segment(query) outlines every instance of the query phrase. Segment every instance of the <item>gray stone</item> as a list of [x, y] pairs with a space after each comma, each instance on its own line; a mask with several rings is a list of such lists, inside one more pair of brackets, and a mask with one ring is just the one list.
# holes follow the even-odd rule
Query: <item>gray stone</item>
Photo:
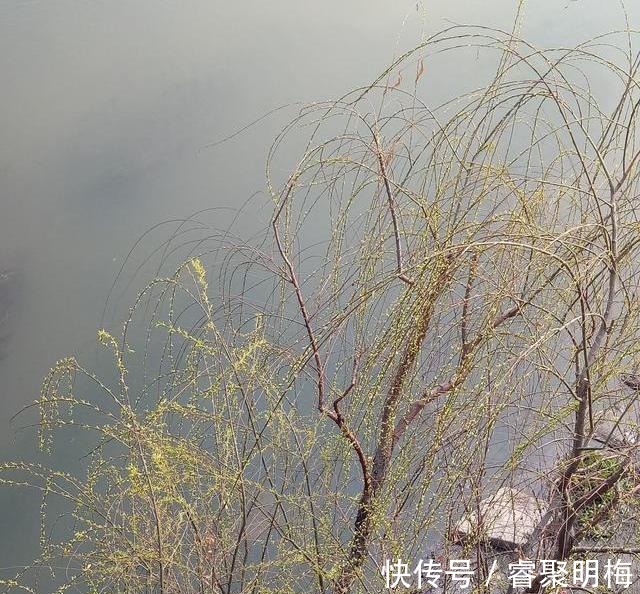
[[612, 413], [599, 421], [594, 428], [593, 436], [593, 440], [614, 449], [631, 446], [637, 444], [638, 440], [638, 434], [637, 425], [630, 422], [626, 419], [620, 420], [620, 416]]
[[466, 515], [457, 523], [454, 529], [454, 537], [461, 542], [478, 536], [496, 548], [504, 550], [512, 550], [522, 547], [541, 521], [546, 510], [546, 503], [537, 498], [511, 488], [506, 487], [498, 489], [496, 493], [481, 501], [479, 507], [480, 522], [476, 511]]

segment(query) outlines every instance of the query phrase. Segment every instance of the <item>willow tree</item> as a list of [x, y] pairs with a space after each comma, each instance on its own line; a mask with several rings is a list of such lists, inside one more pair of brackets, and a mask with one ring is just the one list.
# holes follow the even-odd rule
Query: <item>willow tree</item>
[[[48, 499], [56, 495], [67, 501], [74, 528], [58, 535], [45, 524], [41, 565], [70, 564], [63, 580], [93, 592], [146, 593], [380, 592], [385, 586], [380, 570], [385, 559], [420, 559], [435, 549], [447, 559], [457, 545], [474, 561], [479, 586], [487, 575], [488, 544], [480, 528], [461, 543], [455, 537], [456, 522], [505, 485], [547, 501], [546, 511], [517, 555], [562, 560], [604, 548], [634, 552], [634, 529], [615, 543], [604, 529], [633, 518], [637, 487], [634, 439], [612, 448], [613, 430], [622, 423], [634, 429], [638, 325], [638, 253], [637, 160], [638, 57], [630, 32], [599, 39], [570, 49], [538, 49], [512, 35], [486, 29], [453, 28], [442, 32], [396, 61], [378, 80], [337, 100], [305, 107], [276, 140], [268, 160], [268, 188], [274, 204], [270, 224], [258, 242], [207, 234], [199, 222], [185, 221], [161, 252], [185, 254], [175, 273], [155, 279], [138, 295], [119, 338], [102, 329], [98, 338], [114, 354], [114, 374], [103, 377], [67, 358], [52, 369], [39, 400], [43, 447], [68, 428], [91, 427], [101, 434], [82, 478], [25, 463], [5, 466], [5, 481], [21, 482], [27, 472]], [[495, 66], [487, 85], [430, 106], [432, 75], [455, 60], [476, 59], [476, 53]], [[300, 160], [283, 178], [280, 148], [303, 141]], [[597, 447], [593, 437], [606, 420], [614, 426]], [[9, 588], [34, 588], [26, 578], [7, 582]], [[599, 100], [590, 83], [595, 80], [607, 93]]]

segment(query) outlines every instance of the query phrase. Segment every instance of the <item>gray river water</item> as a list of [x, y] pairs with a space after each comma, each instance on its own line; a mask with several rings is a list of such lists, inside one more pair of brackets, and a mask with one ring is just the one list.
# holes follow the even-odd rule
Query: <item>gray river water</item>
[[[448, 0], [420, 1], [325, 0], [321, 2], [289, 0], [231, 2], [215, 0], [0, 0], [0, 275], [0, 301], [0, 460], [31, 457], [36, 447], [28, 416], [11, 420], [14, 414], [37, 397], [43, 376], [58, 358], [71, 354], [90, 358], [108, 291], [130, 247], [150, 226], [210, 207], [238, 207], [264, 186], [264, 161], [271, 141], [292, 112], [281, 110], [221, 145], [207, 147], [280, 105], [333, 98], [370, 81], [403, 50], [419, 43], [427, 34], [455, 23], [480, 24], [510, 29], [516, 10], [516, 0]], [[598, 33], [624, 27], [624, 15], [617, 2], [552, 0], [532, 0], [525, 8], [523, 35], [538, 45], [569, 45]], [[0, 576], [30, 561], [38, 547], [38, 497], [0, 487]], [[472, 76], [470, 65], [452, 64], [446, 73], [438, 74], [440, 98], [446, 95], [448, 77]], [[236, 229], [248, 235], [265, 222], [257, 210], [247, 209]], [[629, 5], [631, 23], [640, 26], [640, 9]], [[218, 214], [220, 227], [231, 221], [233, 209]], [[129, 306], [125, 296], [110, 303], [115, 310]]]

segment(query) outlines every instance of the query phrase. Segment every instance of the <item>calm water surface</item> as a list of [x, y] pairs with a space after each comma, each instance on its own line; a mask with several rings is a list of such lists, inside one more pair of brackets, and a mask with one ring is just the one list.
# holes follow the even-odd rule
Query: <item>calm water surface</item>
[[[211, 0], [0, 0], [0, 274], [9, 269], [14, 273], [0, 284], [2, 355], [0, 362], [0, 460], [33, 456], [34, 436], [28, 415], [11, 422], [12, 415], [37, 397], [42, 377], [57, 358], [72, 354], [91, 361], [94, 337], [111, 284], [132, 243], [153, 225], [215, 206], [236, 208], [264, 186], [264, 160], [271, 141], [292, 111], [281, 111], [220, 146], [206, 148], [272, 109], [285, 104], [332, 98], [373, 79], [400, 51], [418, 44], [427, 34], [456, 22], [510, 28], [516, 7], [515, 0], [382, 1], [360, 0], [241, 2]], [[570, 45], [589, 36], [625, 26], [622, 12], [616, 8], [605, 10], [601, 1], [536, 0], [525, 7], [524, 37], [540, 45]], [[0, 569], [24, 564], [35, 554], [38, 541], [38, 498], [21, 492], [0, 488]], [[264, 222], [256, 209], [248, 209], [236, 229], [249, 235]], [[448, 78], [473, 76], [468, 64], [451, 64], [438, 88], [446, 91]], [[220, 211], [218, 225], [225, 226], [231, 219], [230, 211]], [[631, 21], [640, 27], [640, 10], [631, 11]], [[126, 308], [129, 302], [124, 296], [112, 306]]]

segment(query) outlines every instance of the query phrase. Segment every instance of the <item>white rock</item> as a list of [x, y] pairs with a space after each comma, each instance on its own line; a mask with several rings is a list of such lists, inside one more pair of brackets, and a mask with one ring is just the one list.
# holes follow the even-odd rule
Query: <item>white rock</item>
[[480, 521], [478, 523], [478, 512], [473, 512], [468, 514], [461, 519], [454, 528], [455, 536], [460, 541], [479, 536], [481, 540], [487, 541], [495, 547], [503, 549], [515, 549], [524, 545], [536, 527], [541, 521], [546, 509], [546, 504], [537, 498], [511, 488], [501, 488], [494, 494], [479, 503]]

